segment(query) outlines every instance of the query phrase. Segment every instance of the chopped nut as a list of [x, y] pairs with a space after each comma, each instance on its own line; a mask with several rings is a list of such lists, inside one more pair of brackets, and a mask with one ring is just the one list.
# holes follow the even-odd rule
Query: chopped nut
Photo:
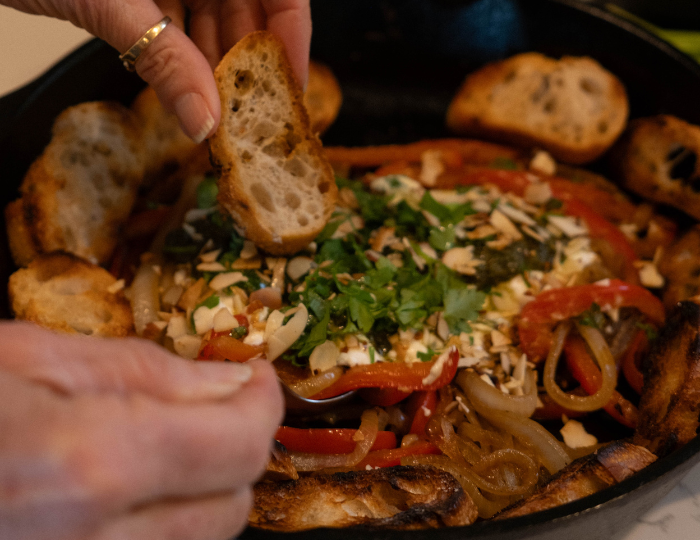
[[522, 239], [522, 234], [509, 218], [502, 212], [498, 208], [490, 214], [490, 221], [493, 226], [500, 231], [507, 237], [514, 240], [518, 240]]

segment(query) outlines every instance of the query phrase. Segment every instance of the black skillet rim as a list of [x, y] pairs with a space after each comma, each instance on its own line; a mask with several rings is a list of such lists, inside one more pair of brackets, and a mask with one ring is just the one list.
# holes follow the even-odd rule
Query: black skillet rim
[[[545, 532], [569, 523], [585, 526], [584, 519], [608, 507], [614, 507], [640, 491], [653, 489], [656, 484], [675, 484], [700, 458], [700, 436], [672, 455], [658, 461], [632, 477], [612, 487], [574, 502], [541, 512], [500, 522], [487, 521], [464, 527], [425, 531], [379, 531], [351, 529], [318, 529], [296, 533], [286, 533], [282, 536], [293, 538], [326, 538], [329, 533], [339, 538], [356, 538], [358, 534], [371, 538], [402, 538], [407, 535], [414, 539], [431, 538], [494, 538], [504, 536], [516, 538], [508, 533], [522, 533], [523, 537]], [[32, 82], [0, 99], [0, 143], [10, 136], [9, 128], [19, 116], [47, 91], [62, 74], [81, 65], [84, 61], [107, 47], [102, 41], [95, 39], [81, 46]], [[561, 4], [612, 24], [659, 49], [700, 80], [700, 66], [693, 59], [644, 29], [601, 8], [573, 0], [545, 0], [552, 3]], [[249, 529], [242, 534], [243, 538], [280, 538], [280, 533]], [[141, 83], [135, 82], [133, 88], [138, 89]]]

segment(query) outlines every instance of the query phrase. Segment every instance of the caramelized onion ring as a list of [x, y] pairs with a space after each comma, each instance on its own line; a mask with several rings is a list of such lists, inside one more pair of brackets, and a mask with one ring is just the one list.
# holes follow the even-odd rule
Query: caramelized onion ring
[[610, 401], [617, 383], [617, 371], [615, 361], [607, 344], [598, 330], [589, 326], [577, 325], [578, 331], [590, 347], [602, 373], [602, 385], [596, 393], [589, 396], [580, 396], [564, 392], [557, 384], [555, 378], [559, 358], [570, 327], [568, 324], [562, 324], [557, 328], [554, 338], [554, 344], [549, 352], [544, 366], [543, 383], [548, 394], [555, 403], [567, 409], [583, 412], [593, 411], [602, 408]]
[[[533, 413], [537, 405], [537, 394], [534, 371], [527, 370], [525, 376], [524, 395], [520, 396], [505, 394], [496, 388], [483, 381], [475, 371], [465, 370], [457, 374], [456, 381], [476, 408], [487, 408], [491, 410], [506, 411], [529, 418]], [[477, 403], [481, 407], [476, 407]]]
[[316, 471], [327, 468], [352, 468], [365, 458], [375, 441], [379, 428], [379, 419], [377, 411], [373, 409], [369, 409], [363, 412], [361, 419], [361, 424], [355, 436], [356, 446], [352, 453], [346, 454], [318, 454], [295, 452], [289, 452], [293, 464], [298, 472]]
[[424, 465], [431, 466], [449, 473], [456, 478], [464, 490], [471, 498], [478, 508], [479, 515], [482, 519], [486, 519], [490, 518], [501, 510], [510, 503], [510, 498], [502, 498], [499, 500], [493, 501], [486, 498], [482, 495], [474, 481], [474, 474], [469, 470], [467, 466], [454, 463], [448, 456], [434, 455], [415, 455], [402, 458], [401, 464], [409, 466]]
[[482, 410], [473, 402], [477, 411], [496, 427], [509, 433], [532, 447], [541, 464], [552, 474], [562, 469], [572, 460], [560, 442], [540, 424], [530, 419], [508, 412], [502, 411]]

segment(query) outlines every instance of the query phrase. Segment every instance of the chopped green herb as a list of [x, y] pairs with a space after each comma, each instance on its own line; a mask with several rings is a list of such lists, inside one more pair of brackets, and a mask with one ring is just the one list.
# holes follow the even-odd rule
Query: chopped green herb
[[492, 163], [493, 168], [510, 170], [514, 170], [518, 169], [518, 165], [515, 161], [510, 158], [502, 157], [496, 157]]
[[599, 329], [603, 328], [606, 322], [605, 316], [601, 310], [600, 306], [594, 302], [589, 309], [580, 314], [577, 321], [583, 325]]
[[417, 356], [420, 361], [424, 362], [431, 361], [433, 357], [434, 357], [436, 353], [432, 348], [427, 348], [429, 349], [425, 352], [417, 352]]
[[553, 211], [561, 209], [564, 203], [560, 200], [555, 198], [551, 198], [546, 202], [545, 207], [545, 211], [548, 212], [553, 212]]
[[246, 336], [248, 332], [246, 327], [241, 325], [231, 330], [231, 336], [237, 339], [241, 339]]
[[647, 323], [637, 322], [636, 327], [644, 331], [648, 340], [651, 341], [657, 338], [658, 332], [653, 325]]

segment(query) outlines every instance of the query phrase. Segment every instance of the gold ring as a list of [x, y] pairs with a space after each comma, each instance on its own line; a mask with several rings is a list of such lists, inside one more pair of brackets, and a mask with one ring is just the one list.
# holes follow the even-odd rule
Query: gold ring
[[135, 71], [135, 64], [140, 55], [156, 38], [166, 27], [171, 21], [171, 17], [165, 16], [162, 20], [145, 32], [142, 37], [138, 40], [124, 53], [119, 56], [125, 68], [129, 71]]

